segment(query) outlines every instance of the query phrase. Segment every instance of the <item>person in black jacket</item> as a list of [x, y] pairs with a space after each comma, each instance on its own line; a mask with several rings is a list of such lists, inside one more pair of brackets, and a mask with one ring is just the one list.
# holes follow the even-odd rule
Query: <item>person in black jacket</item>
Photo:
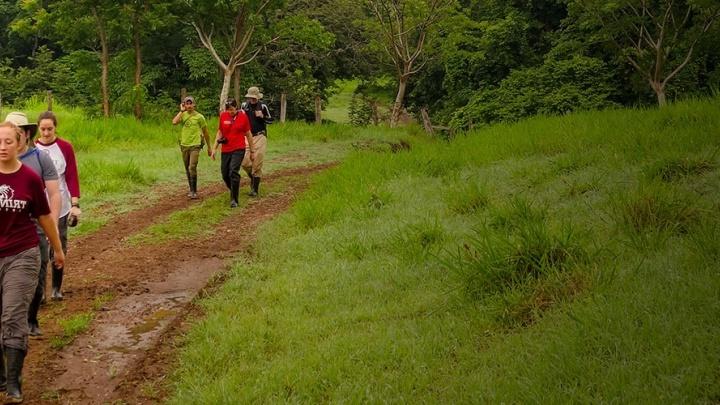
[[249, 88], [245, 97], [247, 101], [242, 104], [242, 108], [248, 117], [250, 122], [253, 137], [254, 151], [254, 159], [250, 159], [250, 155], [246, 154], [242, 164], [243, 169], [247, 173], [251, 180], [251, 190], [248, 195], [253, 196], [257, 196], [259, 192], [259, 187], [262, 175], [262, 169], [267, 143], [267, 132], [266, 125], [272, 123], [272, 119], [267, 105], [260, 101], [263, 96], [258, 87], [252, 87]]

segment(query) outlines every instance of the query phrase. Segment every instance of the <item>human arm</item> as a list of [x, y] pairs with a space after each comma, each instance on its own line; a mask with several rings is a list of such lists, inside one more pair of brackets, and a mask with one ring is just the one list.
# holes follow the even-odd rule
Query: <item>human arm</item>
[[181, 103], [180, 106], [180, 111], [173, 117], [172, 121], [173, 125], [176, 125], [182, 121], [182, 117], [184, 112], [185, 112], [185, 105]]
[[51, 211], [51, 216], [57, 225], [59, 219], [59, 215], [62, 205], [62, 198], [60, 194], [59, 185], [59, 180], [45, 180], [45, 186], [47, 191], [49, 204]]
[[79, 207], [80, 190], [79, 181], [79, 177], [74, 149], [70, 143], [62, 139], [58, 139], [57, 143], [66, 161], [66, 169], [64, 175], [65, 179], [71, 199], [71, 205], [72, 205], [70, 213], [78, 218], [82, 213]]
[[207, 149], [208, 156], [211, 156], [212, 154], [211, 149], [215, 149], [210, 147], [210, 141], [209, 132], [207, 126], [204, 126], [202, 129], [202, 135], [205, 142], [208, 146], [208, 151]]
[[219, 128], [216, 133], [215, 142], [212, 148], [212, 152], [211, 157], [214, 161], [216, 156], [217, 150], [220, 145], [220, 144], [218, 141], [222, 136], [221, 130]]
[[273, 118], [270, 113], [268, 108], [267, 105], [263, 104], [262, 103], [261, 110], [262, 108], [263, 118], [266, 124], [272, 124], [273, 122]]
[[245, 135], [247, 143], [251, 161], [254, 160], [255, 147], [254, 143], [254, 139], [252, 135], [251, 131], [248, 130]]
[[56, 221], [53, 219], [52, 214], [47, 214], [45, 215], [41, 215], [37, 217], [38, 223], [40, 225], [48, 239], [54, 251], [54, 263], [57, 268], [64, 268], [65, 259]]

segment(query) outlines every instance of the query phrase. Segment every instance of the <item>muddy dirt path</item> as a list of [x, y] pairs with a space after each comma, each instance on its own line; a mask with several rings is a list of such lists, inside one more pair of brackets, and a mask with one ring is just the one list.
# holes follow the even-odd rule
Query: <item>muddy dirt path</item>
[[[259, 225], [289, 208], [296, 196], [307, 187], [313, 174], [328, 168], [333, 164], [320, 165], [279, 171], [263, 178], [263, 186], [280, 180], [286, 185], [281, 193], [266, 193], [234, 212], [214, 228], [212, 234], [196, 238], [177, 240], [161, 244], [133, 246], [123, 242], [127, 237], [197, 202], [188, 200], [182, 191], [175, 190], [152, 205], [114, 219], [94, 233], [70, 241], [64, 301], [50, 302], [41, 309], [43, 337], [31, 339], [29, 352], [25, 367], [23, 389], [27, 403], [111, 403], [119, 400], [123, 403], [154, 403], [163, 397], [162, 380], [168, 371], [174, 352], [174, 338], [187, 329], [187, 314], [199, 312], [191, 302], [213, 277], [221, 276], [237, 252], [250, 250]], [[62, 334], [58, 321], [76, 314], [93, 312], [94, 316], [90, 329], [60, 350], [52, 348], [50, 343]], [[201, 199], [227, 192], [224, 185], [218, 184], [202, 190]], [[98, 302], [97, 298], [112, 294], [112, 300], [106, 303]]]

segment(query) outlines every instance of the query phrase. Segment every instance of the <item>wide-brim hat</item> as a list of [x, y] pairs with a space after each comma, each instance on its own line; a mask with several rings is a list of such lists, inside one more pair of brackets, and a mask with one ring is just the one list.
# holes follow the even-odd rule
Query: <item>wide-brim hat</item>
[[183, 100], [183, 102], [191, 101], [193, 105], [194, 103], [195, 105], [195, 100], [193, 96], [186, 96]]
[[38, 126], [37, 123], [30, 123], [25, 113], [19, 112], [11, 112], [5, 117], [5, 122], [10, 122], [21, 128], [25, 130], [28, 129], [30, 130], [30, 136], [32, 137], [36, 134]]
[[263, 95], [258, 87], [252, 86], [254, 87], [250, 87], [247, 91], [247, 94], [244, 96], [247, 98], [254, 98], [259, 100], [263, 98]]

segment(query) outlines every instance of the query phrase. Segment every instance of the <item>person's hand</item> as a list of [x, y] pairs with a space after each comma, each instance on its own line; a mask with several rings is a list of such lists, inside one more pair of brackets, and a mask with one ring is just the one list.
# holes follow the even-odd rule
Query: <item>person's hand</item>
[[256, 110], [255, 112], [255, 116], [259, 118], [262, 118], [263, 116], [263, 112], [260, 110]]
[[210, 153], [212, 154], [210, 155], [213, 161], [216, 160], [216, 153], [214, 150]]
[[81, 216], [82, 212], [79, 206], [72, 206], [70, 209], [70, 215], [72, 215], [79, 218]]
[[55, 250], [54, 252], [54, 256], [53, 263], [56, 268], [64, 268], [65, 258], [64, 252], [61, 250]]
[[184, 103], [180, 103], [180, 111], [183, 112], [185, 111], [185, 105]]
[[207, 153], [209, 157], [212, 157], [213, 155], [213, 150], [212, 152], [208, 146]]
[[250, 160], [253, 161], [255, 160], [255, 151], [251, 151], [250, 154]]

